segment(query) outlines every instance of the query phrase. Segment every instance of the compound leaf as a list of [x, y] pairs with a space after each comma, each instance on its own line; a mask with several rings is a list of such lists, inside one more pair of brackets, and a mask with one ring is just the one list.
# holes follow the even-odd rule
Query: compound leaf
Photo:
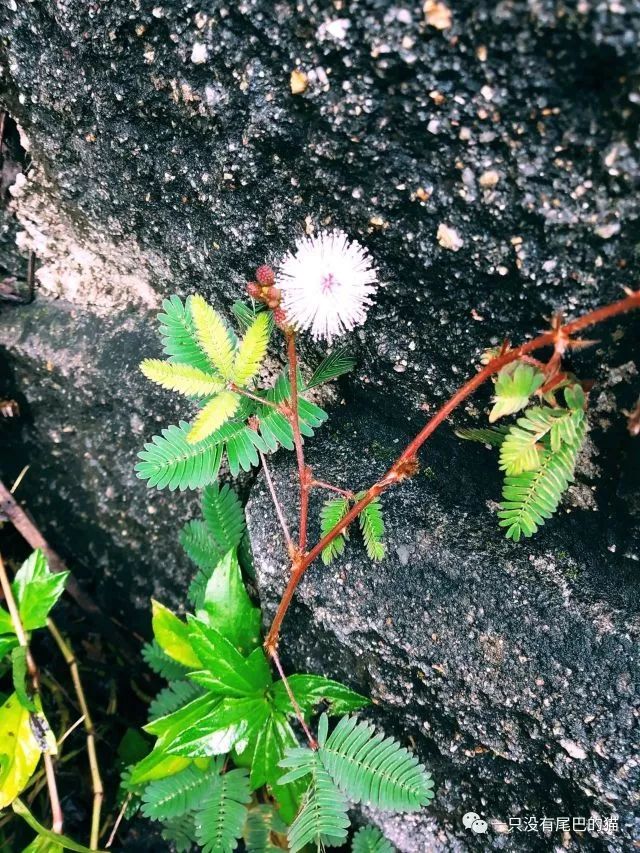
[[[327, 500], [322, 507], [320, 515], [321, 536], [323, 537], [329, 533], [346, 515], [349, 509], [349, 500], [345, 497], [338, 497]], [[322, 560], [325, 565], [330, 564], [333, 560], [344, 552], [348, 533], [344, 531], [334, 538], [334, 540], [325, 547], [322, 552]]]
[[185, 422], [180, 422], [179, 426], [174, 425], [162, 430], [162, 435], [154, 437], [138, 454], [139, 461], [136, 467], [137, 477], [147, 481], [147, 486], [159, 489], [167, 487], [171, 490], [197, 489], [214, 482], [218, 475], [223, 453], [222, 443], [215, 435], [194, 445], [187, 440], [191, 427]]
[[352, 843], [351, 853], [394, 853], [394, 849], [391, 844], [377, 828], [369, 826], [360, 828], [354, 836]]
[[[378, 561], [383, 559], [386, 551], [382, 538], [384, 534], [385, 527], [379, 497], [377, 497], [363, 509], [358, 518], [359, 524], [364, 541], [366, 550], [370, 559]], [[363, 492], [356, 496], [356, 500], [360, 499], [364, 496]]]
[[217, 776], [214, 780], [205, 798], [195, 812], [196, 837], [203, 853], [232, 853], [236, 848], [244, 827], [248, 811], [246, 805], [251, 800], [247, 769], [238, 768]]
[[186, 437], [187, 442], [192, 445], [196, 444], [208, 438], [232, 417], [238, 409], [240, 401], [238, 395], [230, 391], [223, 391], [207, 402], [197, 415]]
[[512, 414], [526, 407], [532, 394], [544, 383], [545, 378], [543, 373], [529, 364], [516, 362], [505, 367], [499, 372], [494, 389], [494, 405], [489, 416], [490, 423], [494, 422], [505, 415]]
[[166, 389], [178, 392], [186, 396], [203, 397], [219, 393], [226, 385], [221, 379], [193, 366], [186, 364], [173, 363], [156, 359], [144, 359], [140, 365], [141, 371], [147, 378]]
[[190, 307], [199, 344], [215, 368], [225, 380], [233, 380], [233, 366], [235, 349], [233, 340], [222, 317], [207, 303], [201, 295], [197, 294], [191, 297]]
[[146, 787], [142, 795], [142, 811], [145, 816], [154, 820], [164, 820], [182, 816], [191, 811], [198, 805], [207, 791], [211, 788], [219, 774], [221, 761], [203, 771], [193, 764], [169, 777], [150, 782]]
[[304, 386], [308, 389], [312, 388], [334, 379], [341, 375], [350, 371], [355, 367], [355, 359], [348, 355], [345, 349], [338, 349], [325, 358], [316, 369], [311, 378]]
[[199, 344], [190, 306], [191, 297], [183, 304], [178, 296], [174, 295], [162, 302], [163, 312], [158, 317], [164, 352], [171, 362], [186, 364], [204, 371], [211, 370], [210, 362]]
[[270, 318], [268, 312], [262, 312], [255, 317], [240, 343], [236, 356], [233, 370], [234, 380], [237, 385], [244, 387], [255, 377], [267, 352], [270, 332]]

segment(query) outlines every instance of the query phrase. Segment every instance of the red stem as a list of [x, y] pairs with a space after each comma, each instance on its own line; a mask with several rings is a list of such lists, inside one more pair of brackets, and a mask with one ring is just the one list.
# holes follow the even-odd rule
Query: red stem
[[298, 364], [295, 337], [295, 332], [291, 331], [287, 333], [287, 348], [291, 394], [291, 411], [289, 419], [292, 427], [297, 461], [300, 486], [300, 510], [299, 541], [298, 546], [301, 553], [305, 551], [307, 540], [308, 509], [310, 484], [311, 476], [305, 464], [302, 438], [299, 425], [297, 374]]
[[329, 544], [379, 495], [391, 486], [410, 476], [410, 469], [419, 450], [431, 435], [455, 409], [496, 372], [524, 355], [553, 344], [556, 351], [568, 343], [570, 336], [586, 328], [640, 307], [640, 290], [631, 293], [625, 298], [584, 315], [565, 325], [536, 337], [530, 341], [495, 358], [462, 386], [439, 410], [407, 446], [403, 452], [379, 481], [372, 485], [339, 523], [293, 565], [291, 575], [265, 641], [265, 647], [269, 652], [277, 647], [280, 629], [296, 588], [308, 568]]

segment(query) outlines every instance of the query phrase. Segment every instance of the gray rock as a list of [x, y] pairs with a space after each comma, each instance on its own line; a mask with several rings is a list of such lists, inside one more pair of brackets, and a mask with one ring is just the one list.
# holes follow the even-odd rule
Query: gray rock
[[[184, 597], [188, 569], [175, 544], [176, 529], [193, 509], [194, 497], [151, 493], [132, 474], [136, 448], [180, 412], [169, 395], [155, 394], [134, 370], [139, 358], [160, 352], [148, 324], [164, 294], [198, 291], [227, 309], [257, 264], [276, 259], [303, 230], [338, 225], [371, 248], [386, 283], [368, 324], [350, 342], [359, 364], [357, 375], [340, 387], [352, 413], [335, 432], [336, 448], [310, 443], [339, 477], [353, 460], [352, 431], [364, 449], [363, 482], [392, 458], [395, 438], [415, 427], [470, 373], [484, 346], [531, 334], [558, 308], [574, 314], [618, 297], [621, 285], [636, 284], [639, 161], [637, 67], [640, 3], [466, 2], [451, 4], [451, 28], [431, 27], [419, 5], [362, 0], [339, 10], [321, 2], [100, 2], [6, 3], [0, 11], [0, 100], [17, 122], [23, 150], [12, 155], [24, 172], [10, 190], [10, 223], [1, 227], [3, 273], [23, 278], [23, 268], [8, 241], [38, 256], [34, 305], [1, 305], [2, 395], [18, 397], [26, 416], [2, 428], [1, 476], [10, 481], [27, 461], [32, 466], [20, 492], [60, 550], [103, 602], [131, 624], [145, 623], [149, 588], [173, 603]], [[412, 737], [441, 780], [435, 823], [422, 824], [429, 846], [482, 845], [461, 831], [460, 817], [467, 807], [501, 819], [515, 812], [624, 808], [633, 768], [625, 767], [634, 669], [628, 638], [637, 582], [637, 459], [618, 410], [634, 404], [636, 322], [628, 318], [597, 334], [606, 342], [571, 360], [582, 376], [600, 382], [594, 405], [593, 453], [581, 466], [594, 476], [571, 491], [571, 513], [554, 521], [536, 542], [516, 548], [498, 539], [486, 501], [500, 496], [495, 466], [483, 450], [438, 437], [424, 457], [435, 476], [423, 475], [390, 501], [390, 560], [372, 569], [352, 550], [340, 600], [336, 583], [319, 587], [324, 570], [312, 573], [297, 605], [308, 629], [296, 657], [370, 689], [389, 710], [384, 724]], [[274, 526], [255, 495], [251, 517], [265, 598], [273, 606], [277, 587]], [[420, 849], [420, 832], [407, 820], [390, 831], [404, 849]], [[289, 80], [294, 69], [306, 75], [307, 89], [293, 96]], [[396, 433], [384, 426], [393, 409]], [[494, 846], [512, 842], [494, 834]]]
[[[534, 539], [516, 545], [505, 540], [496, 524], [495, 503], [500, 494], [497, 463], [488, 450], [463, 444], [446, 425], [424, 449], [425, 468], [412, 481], [383, 495], [389, 556], [380, 564], [371, 564], [354, 533], [344, 556], [329, 567], [316, 563], [304, 578], [285, 623], [282, 650], [290, 666], [340, 679], [374, 698], [374, 718], [404, 742], [412, 744], [437, 778], [437, 800], [424, 816], [406, 818], [372, 815], [401, 851], [473, 849], [543, 849], [544, 844], [563, 846], [562, 834], [504, 834], [510, 818], [618, 816], [620, 830], [612, 836], [594, 833], [568, 843], [570, 849], [629, 850], [637, 817], [631, 800], [638, 781], [636, 718], [639, 708], [637, 541], [630, 547], [623, 506], [606, 516], [606, 478], [595, 485], [596, 512], [568, 498], [560, 513]], [[362, 489], [380, 477], [409, 436], [406, 425], [391, 416], [389, 404], [372, 400], [372, 412], [337, 413], [323, 433], [308, 443], [308, 459], [319, 476], [345, 488]], [[287, 576], [286, 559], [266, 488], [260, 479], [253, 491], [247, 511], [261, 597], [268, 616], [272, 616]], [[275, 466], [274, 477], [294, 526], [295, 471], [284, 460]], [[472, 810], [490, 822], [489, 839], [464, 830], [461, 817]], [[316, 535], [320, 501], [317, 494], [312, 507]], [[585, 473], [578, 478], [588, 489]]]

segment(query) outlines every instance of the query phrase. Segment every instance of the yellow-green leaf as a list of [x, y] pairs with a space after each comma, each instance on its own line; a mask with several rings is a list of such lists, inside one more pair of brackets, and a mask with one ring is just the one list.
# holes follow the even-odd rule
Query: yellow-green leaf
[[270, 325], [270, 317], [268, 312], [261, 312], [255, 319], [249, 327], [241, 342], [236, 356], [234, 368], [234, 381], [240, 386], [246, 385], [257, 373], [266, 354], [269, 339]]
[[229, 391], [223, 391], [207, 403], [200, 412], [194, 421], [186, 439], [189, 444], [195, 444], [205, 439], [218, 429], [234, 415], [239, 405], [239, 396]]
[[199, 343], [214, 366], [225, 379], [233, 379], [234, 345], [226, 325], [221, 317], [204, 299], [201, 295], [193, 295], [191, 299], [190, 305]]
[[192, 759], [180, 756], [167, 755], [160, 747], [156, 747], [152, 752], [136, 764], [133, 769], [130, 780], [130, 785], [135, 786], [148, 782], [168, 777], [176, 774], [192, 763]]
[[35, 770], [40, 757], [41, 751], [30, 725], [30, 713], [21, 705], [16, 693], [13, 693], [0, 708], [0, 810], [9, 805], [24, 789]]
[[187, 625], [168, 609], [153, 599], [152, 604], [152, 624], [154, 635], [158, 643], [166, 654], [173, 659], [192, 669], [200, 669], [203, 665], [190, 644], [189, 631]]
[[502, 417], [519, 411], [527, 406], [530, 398], [543, 383], [546, 378], [542, 372], [530, 365], [518, 361], [503, 368], [499, 373], [495, 384], [494, 405], [489, 416], [489, 422], [493, 423]]
[[[27, 807], [20, 799], [16, 799], [12, 805], [14, 812], [22, 818], [37, 834], [41, 838], [49, 841], [54, 847], [49, 849], [49, 853], [55, 849], [55, 845], [59, 845], [62, 849], [67, 850], [75, 851], [75, 853], [93, 853], [90, 849], [76, 842], [72, 839], [64, 835], [57, 834], [46, 828], [36, 820]], [[97, 853], [104, 853], [104, 851], [97, 851]]]
[[142, 373], [150, 380], [169, 390], [173, 390], [188, 396], [197, 396], [201, 397], [216, 394], [224, 388], [224, 382], [210, 374], [190, 365], [173, 363], [155, 359], [145, 359], [140, 366]]

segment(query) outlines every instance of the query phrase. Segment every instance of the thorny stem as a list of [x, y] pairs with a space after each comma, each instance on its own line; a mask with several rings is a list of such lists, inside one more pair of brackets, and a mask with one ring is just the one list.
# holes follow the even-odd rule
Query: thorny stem
[[262, 467], [275, 509], [279, 522], [283, 532], [289, 555], [293, 558], [295, 554], [295, 548], [282, 508], [281, 504], [278, 498], [265, 456], [260, 449], [258, 452]]
[[87, 751], [92, 783], [93, 801], [90, 840], [90, 850], [98, 850], [101, 809], [104, 796], [104, 791], [97, 758], [95, 731], [93, 723], [85, 696], [78, 666], [73, 650], [60, 633], [54, 621], [49, 617], [47, 624], [49, 630], [65, 660], [69, 668], [76, 695], [78, 700], [86, 733]]
[[[4, 564], [0, 555], [0, 583], [19, 644], [25, 650], [27, 667], [35, 694], [40, 695], [38, 671], [30, 651], [27, 638]], [[52, 757], [47, 751], [42, 751], [52, 815], [52, 830], [55, 834], [62, 835], [63, 823], [63, 815], [60, 803]]]
[[567, 347], [570, 343], [570, 337], [584, 329], [640, 307], [640, 291], [630, 292], [625, 298], [586, 314], [569, 323], [542, 334], [516, 348], [508, 350], [492, 360], [469, 380], [446, 402], [407, 446], [403, 452], [379, 481], [373, 484], [335, 527], [319, 540], [311, 550], [301, 555], [300, 559], [293, 565], [291, 574], [264, 644], [268, 652], [272, 657], [277, 647], [281, 625], [297, 587], [305, 572], [329, 544], [379, 495], [391, 486], [410, 476], [410, 469], [414, 466], [418, 451], [431, 435], [449, 416], [452, 412], [494, 374], [507, 365], [530, 353], [547, 346], [554, 346], [554, 353]]
[[291, 389], [291, 411], [289, 417], [293, 432], [300, 485], [300, 516], [298, 548], [300, 553], [305, 552], [307, 540], [308, 504], [311, 479], [311, 473], [305, 464], [302, 438], [299, 423], [297, 374], [298, 370], [298, 363], [294, 330], [286, 333], [290, 383]]

